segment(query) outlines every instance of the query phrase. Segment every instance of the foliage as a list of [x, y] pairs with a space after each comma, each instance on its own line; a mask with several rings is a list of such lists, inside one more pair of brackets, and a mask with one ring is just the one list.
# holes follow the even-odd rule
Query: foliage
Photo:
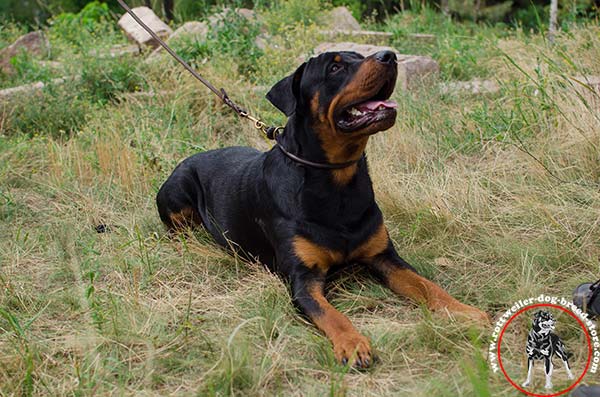
[[[370, 338], [380, 360], [368, 374], [335, 365], [329, 341], [296, 313], [284, 282], [255, 263], [246, 263], [216, 247], [204, 230], [167, 236], [156, 213], [155, 193], [180, 160], [194, 153], [231, 145], [249, 145], [265, 151], [271, 147], [248, 122], [240, 120], [169, 58], [159, 56], [146, 64], [139, 57], [105, 58], [104, 49], [125, 41], [120, 34], [96, 34], [113, 21], [93, 23], [91, 33], [81, 20], [70, 31], [51, 28], [52, 59], [62, 64], [61, 75], [81, 76], [0, 105], [0, 385], [0, 395], [305, 395], [518, 396], [503, 377], [492, 374], [480, 352], [485, 350], [486, 334], [425, 311], [360, 273], [346, 274], [329, 284], [328, 299]], [[600, 30], [596, 23], [570, 22], [551, 48], [540, 33], [499, 24], [491, 25], [445, 17], [430, 6], [389, 17], [379, 27], [394, 34], [392, 45], [402, 52], [431, 55], [441, 64], [442, 78], [392, 95], [399, 108], [395, 127], [370, 138], [367, 153], [375, 191], [389, 234], [406, 260], [453, 295], [496, 316], [515, 301], [542, 293], [563, 294], [598, 274], [600, 185], [598, 94], [589, 86], [574, 82], [573, 76], [600, 75]], [[320, 11], [310, 11], [308, 18], [282, 6], [262, 13], [266, 19], [290, 15], [290, 25], [270, 29], [269, 46], [261, 53], [252, 46], [261, 29], [230, 15], [212, 30], [206, 43], [187, 39], [173, 45], [217, 87], [224, 87], [235, 101], [266, 121], [280, 123], [285, 120], [263, 97], [269, 85], [291, 72], [322, 39], [316, 24]], [[498, 81], [499, 92], [479, 95], [443, 90], [444, 82], [486, 77]], [[47, 79], [36, 58], [16, 57], [21, 80]], [[574, 332], [565, 334], [567, 345], [574, 350], [573, 368], [582, 368], [585, 346]], [[5, 44], [26, 27], [0, 29], [0, 38]], [[416, 40], [410, 33], [434, 33], [435, 40]], [[108, 225], [104, 234], [95, 230], [99, 224]], [[238, 61], [255, 69], [237, 67]]]
[[[386, 20], [386, 29], [394, 34], [392, 44], [401, 53], [413, 53], [431, 56], [439, 62], [441, 69], [442, 76], [447, 79], [467, 80], [474, 77], [488, 77], [492, 71], [486, 66], [486, 60], [496, 55], [495, 42], [506, 33], [498, 26], [498, 28], [483, 26], [470, 22], [456, 23], [449, 17], [443, 15], [430, 8], [425, 7], [418, 13], [409, 12], [395, 15]], [[413, 33], [425, 33], [434, 35], [434, 39], [427, 41], [423, 40], [419, 41], [414, 40], [409, 36]]]
[[51, 29], [51, 33], [76, 45], [84, 46], [90, 36], [112, 33], [115, 29], [107, 4], [96, 0], [87, 4], [81, 11], [76, 14], [72, 13], [62, 13], [57, 15], [50, 21]]
[[85, 123], [87, 115], [93, 107], [86, 96], [72, 89], [77, 87], [64, 88], [60, 86], [48, 85], [42, 92], [31, 95], [23, 95], [13, 106], [9, 115], [4, 120], [3, 132], [8, 135], [23, 134], [31, 137], [40, 135], [58, 138], [65, 138], [80, 130]]
[[276, 0], [271, 3], [260, 8], [263, 12], [269, 32], [273, 34], [278, 34], [297, 26], [308, 26], [319, 21], [326, 6], [328, 5], [318, 0]]

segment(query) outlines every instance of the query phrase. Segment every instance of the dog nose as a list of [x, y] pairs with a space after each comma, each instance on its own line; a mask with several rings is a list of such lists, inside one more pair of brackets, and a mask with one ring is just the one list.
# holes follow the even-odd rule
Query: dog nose
[[385, 50], [384, 51], [380, 51], [375, 54], [374, 56], [375, 60], [379, 62], [379, 63], [388, 64], [392, 64], [396, 62], [396, 55], [393, 51]]

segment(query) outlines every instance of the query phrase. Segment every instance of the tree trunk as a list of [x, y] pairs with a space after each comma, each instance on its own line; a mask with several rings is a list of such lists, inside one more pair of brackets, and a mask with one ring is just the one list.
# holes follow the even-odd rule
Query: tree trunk
[[174, 0], [163, 0], [165, 15], [165, 16], [168, 21], [172, 21], [174, 17]]
[[449, 7], [449, 3], [448, 0], [441, 0], [441, 5], [440, 3], [442, 13], [446, 16], [450, 15]]
[[551, 44], [554, 44], [554, 42], [557, 26], [557, 12], [558, 0], [551, 0], [550, 9], [550, 19], [549, 24], [548, 39]]

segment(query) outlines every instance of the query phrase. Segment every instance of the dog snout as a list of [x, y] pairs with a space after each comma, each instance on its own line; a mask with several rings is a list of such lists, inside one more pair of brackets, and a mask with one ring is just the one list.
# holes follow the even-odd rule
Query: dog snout
[[393, 51], [385, 50], [384, 51], [380, 51], [375, 54], [374, 55], [375, 60], [380, 63], [390, 65], [395, 63], [397, 59], [396, 55]]

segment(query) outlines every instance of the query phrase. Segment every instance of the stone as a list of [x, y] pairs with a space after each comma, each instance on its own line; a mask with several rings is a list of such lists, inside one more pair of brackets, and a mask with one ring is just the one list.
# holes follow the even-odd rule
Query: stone
[[411, 55], [397, 54], [398, 58], [398, 81], [403, 89], [410, 89], [424, 81], [424, 80], [438, 75], [440, 69], [438, 64], [435, 60], [428, 56]]
[[67, 82], [78, 81], [82, 78], [79, 76], [74, 76], [72, 77], [65, 77], [52, 79], [49, 83], [41, 82], [41, 81], [10, 88], [0, 90], [0, 103], [9, 101], [15, 98], [21, 98], [26, 95], [34, 94], [40, 91], [49, 85], [61, 85]]
[[469, 81], [461, 81], [449, 82], [440, 84], [440, 91], [444, 94], [463, 94], [463, 93], [476, 95], [483, 94], [490, 94], [498, 92], [500, 88], [499, 84], [495, 81], [489, 80], [474, 79]]
[[39, 56], [49, 51], [50, 45], [48, 40], [40, 30], [28, 33], [20, 37], [10, 45], [0, 51], [0, 71], [9, 75], [15, 72], [14, 68], [11, 63], [11, 59], [16, 56], [22, 51], [24, 51], [32, 55]]
[[421, 82], [426, 78], [437, 75], [439, 71], [439, 64], [429, 56], [408, 55], [398, 53], [394, 48], [387, 46], [380, 46], [365, 44], [360, 44], [349, 42], [341, 42], [339, 43], [323, 43], [315, 48], [314, 53], [316, 55], [326, 52], [353, 51], [358, 53], [364, 56], [368, 56], [380, 51], [386, 50], [395, 52], [398, 59], [398, 72], [397, 87], [399, 86], [403, 89], [409, 89]]
[[[191, 21], [185, 23], [180, 27], [174, 31], [172, 35], [166, 40], [167, 44], [171, 44], [175, 41], [186, 38], [194, 41], [203, 42], [207, 39], [209, 31], [208, 23], [203, 22]], [[159, 55], [167, 52], [159, 45], [148, 57], [147, 61], [150, 61]]]
[[351, 13], [347, 8], [342, 6], [343, 7], [337, 7], [331, 10], [326, 17], [325, 22], [328, 27], [333, 30], [352, 31], [357, 31], [362, 30], [359, 22], [355, 19]]
[[[137, 43], [141, 46], [157, 47], [159, 45], [150, 34], [127, 13], [124, 13], [117, 23], [129, 38]], [[148, 7], [137, 7], [132, 9], [133, 13], [140, 19], [162, 39], [165, 40], [173, 33], [172, 29], [165, 23]]]
[[208, 24], [204, 22], [194, 21], [190, 21], [185, 23], [180, 27], [174, 31], [172, 35], [168, 38], [167, 42], [169, 43], [179, 38], [183, 37], [190, 38], [196, 41], [205, 41], [208, 35], [209, 29]]
[[129, 55], [138, 55], [140, 52], [140, 46], [133, 44], [129, 45], [118, 45], [114, 46], [107, 50], [101, 50], [93, 49], [88, 52], [88, 54], [95, 57], [104, 58], [110, 57], [112, 58], [124, 56]]

